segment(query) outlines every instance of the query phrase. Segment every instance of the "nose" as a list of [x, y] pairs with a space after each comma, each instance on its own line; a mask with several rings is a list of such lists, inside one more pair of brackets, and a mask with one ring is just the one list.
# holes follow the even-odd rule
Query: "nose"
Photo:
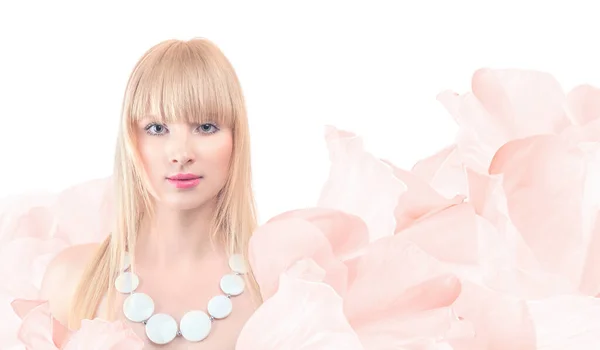
[[195, 157], [193, 151], [189, 148], [191, 147], [187, 144], [187, 140], [180, 140], [183, 142], [177, 142], [172, 149], [170, 159], [171, 163], [175, 164], [186, 165], [191, 164], [195, 162]]
[[171, 158], [171, 162], [174, 164], [178, 164], [185, 165], [194, 163], [195, 160], [193, 156], [188, 152], [178, 152], [176, 155]]

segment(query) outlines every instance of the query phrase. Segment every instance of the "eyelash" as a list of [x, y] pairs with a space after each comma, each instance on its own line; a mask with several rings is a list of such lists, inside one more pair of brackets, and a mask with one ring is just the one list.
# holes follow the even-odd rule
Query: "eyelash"
[[[151, 129], [154, 127], [159, 126], [166, 129], [168, 132], [168, 129], [162, 124], [154, 123], [152, 123], [148, 125], [143, 129], [147, 132], [146, 133], [152, 136], [163, 136], [164, 134], [152, 132]], [[219, 128], [215, 125], [211, 123], [205, 123], [200, 125], [195, 129], [197, 130], [203, 127], [207, 126], [213, 129], [215, 131], [211, 131], [209, 132], [200, 130], [199, 132], [205, 134], [213, 134], [219, 131]]]

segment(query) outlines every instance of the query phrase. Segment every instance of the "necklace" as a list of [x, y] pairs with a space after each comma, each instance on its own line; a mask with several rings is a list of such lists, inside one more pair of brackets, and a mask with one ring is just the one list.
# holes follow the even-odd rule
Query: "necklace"
[[156, 344], [163, 345], [173, 341], [178, 335], [191, 342], [198, 342], [204, 340], [210, 333], [213, 320], [226, 318], [232, 311], [231, 297], [240, 295], [244, 292], [245, 284], [241, 275], [246, 274], [246, 268], [242, 256], [238, 254], [232, 255], [229, 259], [229, 266], [232, 272], [223, 276], [220, 281], [220, 288], [224, 294], [215, 296], [208, 301], [207, 312], [200, 310], [191, 310], [184, 314], [179, 323], [170, 315], [165, 313], [155, 313], [155, 303], [148, 294], [135, 292], [139, 284], [139, 278], [131, 269], [129, 257], [126, 253], [124, 266], [121, 273], [115, 281], [115, 288], [121, 293], [130, 295], [123, 302], [123, 313], [129, 321], [145, 324], [145, 333], [149, 340]]

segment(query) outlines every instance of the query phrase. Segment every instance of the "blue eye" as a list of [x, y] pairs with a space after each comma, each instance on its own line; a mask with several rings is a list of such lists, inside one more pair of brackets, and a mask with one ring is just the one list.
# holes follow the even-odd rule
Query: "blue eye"
[[[161, 136], [169, 132], [169, 131], [165, 125], [156, 123], [152, 123], [147, 125], [144, 129], [147, 134], [154, 136]], [[197, 127], [196, 132], [204, 134], [213, 134], [220, 130], [215, 124], [209, 123], [205, 123]]]
[[209, 123], [205, 123], [205, 124], [200, 125], [197, 130], [198, 130], [202, 133], [209, 134], [213, 134], [220, 130], [218, 128], [218, 127], [213, 124]]
[[148, 134], [153, 135], [158, 135], [156, 136], [162, 135], [168, 131], [166, 127], [165, 126], [160, 124], [152, 123], [145, 127], [145, 130]]

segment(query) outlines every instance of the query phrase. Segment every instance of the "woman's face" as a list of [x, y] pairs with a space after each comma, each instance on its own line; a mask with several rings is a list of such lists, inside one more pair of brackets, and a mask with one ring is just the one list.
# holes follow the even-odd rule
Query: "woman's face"
[[215, 198], [218, 193], [226, 184], [233, 147], [232, 133], [230, 128], [224, 127], [211, 123], [196, 125], [185, 123], [162, 124], [155, 122], [151, 119], [144, 119], [137, 124], [137, 133], [138, 147], [146, 171], [160, 203], [175, 209], [186, 210], [197, 208]]

